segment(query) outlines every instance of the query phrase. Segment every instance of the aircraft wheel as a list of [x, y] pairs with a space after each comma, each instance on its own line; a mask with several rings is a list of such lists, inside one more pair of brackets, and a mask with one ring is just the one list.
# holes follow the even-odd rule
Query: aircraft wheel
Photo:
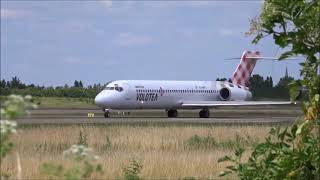
[[168, 110], [168, 112], [167, 113], [169, 118], [174, 118], [178, 116], [178, 114], [177, 110]]
[[209, 118], [210, 114], [210, 113], [209, 109], [204, 109], [199, 112], [199, 117], [202, 118]]
[[104, 117], [107, 118], [111, 117], [109, 115], [109, 111], [105, 111], [104, 113]]

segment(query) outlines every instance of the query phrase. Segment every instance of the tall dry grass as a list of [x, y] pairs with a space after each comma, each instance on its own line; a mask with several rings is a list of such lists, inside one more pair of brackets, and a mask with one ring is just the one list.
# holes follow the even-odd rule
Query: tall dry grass
[[[36, 127], [20, 128], [18, 134], [14, 137], [15, 147], [21, 156], [22, 176], [23, 179], [47, 179], [48, 177], [40, 173], [39, 167], [42, 163], [50, 161], [56, 162], [70, 167], [72, 162], [62, 157], [62, 152], [74, 144], [78, 143], [80, 130], [84, 136], [87, 136], [88, 147], [92, 147], [100, 157], [99, 162], [104, 166], [104, 174], [95, 176], [95, 178], [106, 179], [112, 179], [123, 178], [122, 170], [133, 157], [138, 160], [144, 165], [141, 173], [141, 177], [147, 179], [157, 179], [161, 178], [170, 179], [180, 179], [185, 177], [208, 178], [217, 178], [220, 171], [224, 169], [226, 164], [217, 163], [218, 159], [223, 156], [232, 154], [234, 151], [232, 146], [215, 146], [208, 148], [198, 148], [190, 147], [185, 143], [191, 137], [195, 135], [206, 137], [213, 137], [217, 142], [217, 144], [234, 141], [237, 135], [241, 137], [250, 137], [257, 141], [264, 139], [271, 127], [261, 126], [228, 127], [190, 126], [116, 126], [103, 127], [101, 126], [40, 126]], [[7, 172], [14, 180], [17, 169], [14, 155], [8, 155], [1, 163], [1, 172]]]

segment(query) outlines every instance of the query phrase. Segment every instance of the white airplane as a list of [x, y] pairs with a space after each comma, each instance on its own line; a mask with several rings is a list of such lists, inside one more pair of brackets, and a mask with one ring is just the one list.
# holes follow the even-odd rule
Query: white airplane
[[199, 118], [208, 118], [210, 115], [209, 108], [220, 106], [242, 106], [271, 105], [280, 105], [291, 104], [290, 101], [283, 102], [263, 101], [249, 101], [252, 95], [247, 86], [248, 82], [257, 60], [262, 58], [258, 52], [245, 51], [241, 57], [240, 62], [232, 76], [231, 81], [233, 82], [211, 81], [175, 81], [153, 80], [122, 80], [112, 81], [107, 84], [104, 90], [99, 93], [95, 98], [95, 102], [99, 107], [103, 108], [105, 118], [109, 118], [109, 110], [155, 109], [166, 109], [168, 117], [178, 117], [178, 109], [201, 109], [199, 113]]

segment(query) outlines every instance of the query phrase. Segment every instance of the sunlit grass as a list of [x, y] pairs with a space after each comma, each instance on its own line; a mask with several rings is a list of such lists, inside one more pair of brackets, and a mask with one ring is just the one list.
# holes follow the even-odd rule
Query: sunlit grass
[[[221, 126], [219, 127], [207, 126], [125, 126], [40, 126], [36, 127], [20, 128], [18, 134], [14, 137], [15, 147], [21, 155], [22, 171], [22, 177], [26, 179], [38, 179], [49, 178], [40, 173], [38, 166], [44, 162], [52, 161], [63, 164], [66, 166], [71, 166], [71, 162], [62, 157], [62, 152], [80, 141], [80, 130], [83, 136], [86, 136], [86, 142], [100, 157], [99, 161], [104, 167], [104, 175], [97, 175], [97, 178], [110, 179], [123, 178], [122, 169], [133, 158], [137, 159], [143, 164], [143, 168], [141, 172], [141, 177], [147, 179], [161, 178], [174, 179], [187, 177], [208, 178], [217, 178], [218, 174], [227, 165], [222, 163], [217, 163], [218, 158], [227, 155], [232, 155], [234, 148], [234, 144], [237, 138], [248, 139], [249, 136], [252, 141], [244, 142], [248, 148], [255, 143], [264, 139], [270, 129], [268, 126]], [[10, 155], [2, 161], [1, 170], [10, 173], [14, 179], [16, 169], [14, 158]], [[215, 141], [215, 145], [209, 146], [200, 146], [188, 144], [191, 138], [195, 136], [203, 137], [209, 137]]]

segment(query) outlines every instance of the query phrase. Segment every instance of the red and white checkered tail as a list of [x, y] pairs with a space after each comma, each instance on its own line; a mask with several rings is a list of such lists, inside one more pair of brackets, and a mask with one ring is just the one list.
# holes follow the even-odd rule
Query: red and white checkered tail
[[257, 52], [245, 51], [244, 51], [240, 60], [240, 62], [232, 76], [232, 81], [235, 85], [236, 84], [244, 86], [248, 86], [248, 82], [252, 72], [255, 66], [257, 60], [258, 60], [260, 56], [260, 52], [256, 51]]

